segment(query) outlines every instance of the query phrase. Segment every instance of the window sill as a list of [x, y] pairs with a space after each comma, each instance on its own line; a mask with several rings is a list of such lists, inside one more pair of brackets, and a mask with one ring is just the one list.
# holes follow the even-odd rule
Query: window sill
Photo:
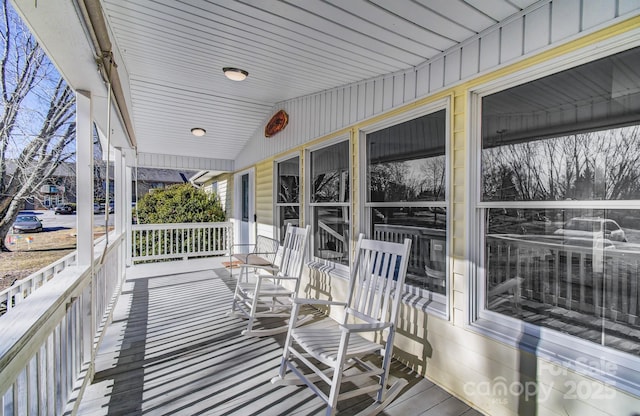
[[411, 285], [405, 285], [405, 293], [402, 299], [403, 304], [422, 311], [426, 313], [434, 315], [446, 320], [448, 319], [448, 309], [446, 300], [446, 296], [427, 291]]

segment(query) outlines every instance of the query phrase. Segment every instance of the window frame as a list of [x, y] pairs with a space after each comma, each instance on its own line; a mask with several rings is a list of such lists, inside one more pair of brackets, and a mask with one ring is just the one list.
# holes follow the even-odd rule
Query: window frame
[[[335, 262], [315, 256], [315, 240], [316, 230], [314, 226], [315, 221], [314, 208], [322, 206], [329, 207], [347, 207], [349, 214], [348, 220], [350, 233], [352, 236], [354, 231], [353, 216], [354, 181], [353, 174], [353, 159], [352, 157], [353, 147], [350, 133], [346, 133], [316, 145], [305, 148], [304, 157], [304, 189], [303, 193], [305, 202], [304, 205], [304, 218], [309, 220], [304, 222], [311, 225], [311, 236], [309, 244], [309, 248], [310, 258], [317, 263], [329, 266], [340, 276], [348, 278], [350, 271], [350, 260], [347, 265]], [[349, 149], [348, 166], [349, 202], [312, 202], [312, 188], [311, 184], [312, 180], [311, 154], [316, 151], [347, 141]], [[353, 246], [352, 238], [349, 238], [347, 251], [351, 257]]]
[[[469, 126], [466, 155], [468, 169], [466, 173], [467, 190], [466, 219], [465, 229], [468, 236], [466, 246], [468, 257], [467, 267], [468, 287], [466, 303], [468, 307], [465, 325], [468, 329], [518, 349], [529, 352], [541, 359], [609, 384], [610, 388], [619, 389], [640, 396], [640, 357], [554, 330], [484, 309], [486, 302], [486, 281], [483, 272], [485, 253], [484, 234], [485, 226], [484, 213], [487, 209], [499, 206], [505, 208], [566, 208], [566, 201], [505, 201], [483, 202], [481, 169], [482, 135], [481, 129], [482, 109], [482, 98], [488, 95], [616, 54], [640, 46], [635, 30], [615, 38], [600, 42], [470, 89], [467, 93], [469, 105], [468, 121]], [[637, 201], [613, 200], [580, 201], [580, 207], [588, 209], [637, 209]]]
[[[450, 320], [450, 289], [452, 280], [450, 275], [452, 270], [450, 254], [451, 238], [451, 199], [452, 189], [450, 180], [451, 176], [451, 101], [450, 97], [445, 97], [415, 109], [367, 126], [360, 129], [358, 140], [359, 163], [358, 204], [360, 214], [359, 230], [371, 238], [371, 207], [445, 207], [447, 214], [447, 222], [445, 232], [445, 294], [440, 294], [409, 284], [405, 285], [405, 301], [409, 300], [412, 305], [428, 313], [446, 320]], [[445, 110], [445, 180], [445, 201], [401, 202], [368, 202], [366, 139], [367, 135], [441, 110]]]

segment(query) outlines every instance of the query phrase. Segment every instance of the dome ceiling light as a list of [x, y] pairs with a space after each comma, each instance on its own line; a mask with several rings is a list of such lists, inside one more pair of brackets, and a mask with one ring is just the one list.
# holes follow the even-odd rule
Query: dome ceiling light
[[236, 68], [228, 67], [224, 67], [223, 70], [224, 73], [227, 78], [234, 81], [242, 81], [246, 79], [248, 75], [248, 72], [244, 70]]
[[197, 128], [192, 128], [191, 131], [192, 134], [197, 137], [201, 137], [205, 135], [206, 134], [206, 130], [202, 128], [196, 127]]

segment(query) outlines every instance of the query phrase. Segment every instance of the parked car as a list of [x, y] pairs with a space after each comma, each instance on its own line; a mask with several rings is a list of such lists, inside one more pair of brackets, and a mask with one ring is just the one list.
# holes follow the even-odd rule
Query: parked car
[[606, 219], [590, 217], [575, 217], [566, 222], [563, 226], [553, 233], [567, 237], [590, 238], [604, 238], [612, 241], [627, 242], [627, 239], [624, 230], [619, 226], [617, 222], [611, 219]]
[[70, 204], [62, 204], [64, 205], [59, 205], [54, 208], [54, 212], [56, 215], [61, 214], [72, 214], [76, 211], [75, 206], [74, 206]]
[[33, 215], [19, 215], [16, 219], [12, 227], [14, 233], [27, 232], [43, 232], [43, 227], [42, 223], [39, 218]]
[[104, 205], [104, 204], [99, 203], [95, 203], [93, 206], [93, 210], [94, 214], [100, 214], [105, 212]]

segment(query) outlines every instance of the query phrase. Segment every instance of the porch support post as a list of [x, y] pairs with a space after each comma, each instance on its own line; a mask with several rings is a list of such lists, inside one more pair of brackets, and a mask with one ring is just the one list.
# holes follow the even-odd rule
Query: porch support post
[[125, 182], [124, 184], [124, 169], [123, 154], [120, 149], [115, 148], [114, 151], [114, 183], [115, 187], [114, 192], [114, 228], [116, 235], [120, 235], [123, 231], [124, 219], [124, 208], [123, 199]]
[[93, 233], [94, 224], [93, 219], [94, 172], [93, 139], [91, 97], [89, 92], [79, 90], [76, 95], [76, 155], [77, 225], [77, 262], [79, 266], [88, 266], [93, 264], [94, 256]]
[[124, 211], [126, 215], [124, 219], [125, 222], [126, 242], [125, 246], [126, 250], [126, 266], [131, 266], [132, 262], [131, 258], [132, 248], [132, 209], [133, 193], [132, 172], [132, 168], [129, 166], [125, 166], [124, 177], [124, 200], [125, 207]]

